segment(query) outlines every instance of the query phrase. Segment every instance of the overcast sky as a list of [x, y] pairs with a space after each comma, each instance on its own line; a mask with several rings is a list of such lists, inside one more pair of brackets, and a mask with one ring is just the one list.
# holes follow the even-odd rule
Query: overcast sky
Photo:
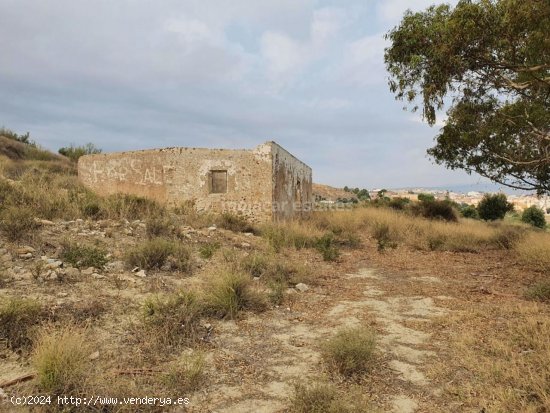
[[395, 101], [387, 86], [387, 75], [383, 65], [384, 33], [397, 24], [407, 7], [417, 11], [430, 5], [434, 0], [129, 0], [0, 0], [0, 124], [22, 133], [27, 131], [42, 145], [53, 150], [65, 145], [92, 142], [105, 151], [174, 146], [249, 148], [268, 140], [274, 140], [314, 168], [314, 181], [339, 186], [380, 187], [435, 186], [478, 182], [480, 178], [434, 166], [425, 154], [439, 128], [423, 124], [418, 115], [403, 111], [403, 103]]

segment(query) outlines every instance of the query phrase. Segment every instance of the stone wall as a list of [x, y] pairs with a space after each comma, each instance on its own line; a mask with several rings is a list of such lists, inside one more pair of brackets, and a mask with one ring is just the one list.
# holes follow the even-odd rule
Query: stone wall
[[[253, 221], [263, 221], [290, 217], [300, 210], [294, 202], [311, 202], [311, 169], [273, 142], [268, 142], [252, 150], [240, 150], [189, 148], [172, 148], [91, 155], [80, 157], [78, 165], [79, 178], [85, 185], [100, 195], [108, 195], [120, 192], [148, 197], [164, 203], [177, 204], [187, 201], [193, 202], [198, 211], [228, 211], [241, 213]], [[214, 189], [218, 191], [226, 185], [226, 192], [213, 193]], [[213, 174], [216, 182], [213, 187]]]
[[310, 212], [313, 204], [312, 189], [312, 172], [311, 168], [299, 160], [287, 151], [275, 143], [272, 143], [273, 175], [273, 218], [276, 220], [287, 219], [302, 216]]

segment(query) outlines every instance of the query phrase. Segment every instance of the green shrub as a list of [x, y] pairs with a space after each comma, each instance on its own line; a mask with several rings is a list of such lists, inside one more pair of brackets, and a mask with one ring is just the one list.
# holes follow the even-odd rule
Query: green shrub
[[550, 281], [544, 281], [533, 285], [529, 287], [525, 294], [525, 297], [531, 300], [546, 302], [550, 302]]
[[58, 150], [59, 153], [67, 157], [76, 163], [81, 156], [93, 154], [99, 154], [103, 151], [90, 142], [86, 144], [81, 146], [75, 146], [72, 144], [68, 147], [63, 147]]
[[203, 309], [201, 304], [196, 295], [191, 292], [180, 292], [180, 293], [163, 296], [156, 296], [150, 297], [144, 302], [143, 309], [143, 323], [148, 333], [149, 338], [160, 344], [173, 346], [180, 345], [190, 345], [195, 342], [198, 338], [200, 326], [200, 319]]
[[388, 204], [389, 207], [396, 210], [404, 210], [410, 202], [411, 201], [407, 198], [401, 197], [395, 197], [390, 200]]
[[9, 241], [16, 241], [27, 237], [39, 228], [39, 226], [35, 220], [33, 211], [29, 208], [21, 206], [10, 206], [0, 211], [0, 229]]
[[155, 269], [160, 269], [166, 264], [170, 266], [170, 269], [177, 270], [184, 272], [189, 272], [192, 267], [192, 260], [191, 253], [188, 247], [178, 242], [160, 238], [156, 238], [146, 241], [131, 249], [125, 254], [125, 259], [129, 266], [150, 270]]
[[479, 204], [477, 208], [480, 218], [486, 221], [493, 220], [503, 219], [507, 212], [513, 211], [513, 205], [507, 201], [507, 198], [505, 194], [499, 193], [501, 194], [485, 194]]
[[91, 245], [85, 245], [69, 243], [67, 240], [62, 243], [61, 259], [78, 268], [83, 268], [94, 267], [99, 269], [103, 268], [108, 261], [106, 250], [102, 247]]
[[236, 232], [248, 232], [255, 233], [256, 230], [243, 216], [225, 212], [220, 215], [217, 220], [217, 225], [222, 228]]
[[171, 363], [169, 370], [162, 380], [165, 386], [170, 390], [174, 392], [178, 395], [184, 393], [198, 390], [205, 379], [205, 374], [204, 370], [206, 365], [205, 357], [202, 352], [195, 352], [191, 354], [184, 354], [175, 363]]
[[349, 377], [355, 375], [363, 374], [369, 371], [371, 367], [375, 345], [375, 335], [371, 330], [363, 327], [357, 328], [349, 328], [341, 330], [327, 342], [322, 345], [322, 351], [323, 359], [338, 372], [343, 375]]
[[433, 194], [423, 193], [419, 193], [417, 197], [419, 202], [430, 202], [435, 201], [435, 197]]
[[261, 311], [265, 309], [266, 305], [265, 298], [252, 289], [252, 280], [248, 275], [234, 272], [227, 272], [211, 277], [206, 290], [207, 294], [205, 300], [208, 312], [220, 318], [235, 318], [241, 310], [249, 309]]
[[32, 343], [32, 336], [33, 328], [41, 321], [44, 316], [44, 312], [39, 302], [34, 300], [15, 297], [4, 299], [0, 305], [0, 338], [6, 341], [8, 348], [15, 350], [29, 347]]
[[421, 215], [426, 218], [431, 219], [436, 219], [455, 222], [458, 221], [457, 215], [455, 210], [450, 202], [446, 200], [441, 201], [439, 200], [434, 200], [432, 201], [423, 201], [420, 207]]
[[330, 232], [325, 234], [321, 237], [317, 239], [315, 247], [322, 254], [324, 261], [336, 261], [339, 256], [339, 252], [335, 244], [334, 235]]
[[200, 246], [199, 249], [199, 253], [202, 259], [210, 259], [216, 251], [220, 248], [220, 244], [216, 242], [212, 242], [214, 243], [206, 243]]
[[39, 390], [45, 393], [54, 395], [73, 394], [79, 394], [85, 387], [86, 374], [89, 370], [91, 348], [89, 342], [83, 331], [77, 330], [73, 327], [68, 327], [60, 330], [44, 331], [39, 337], [32, 356], [32, 363], [36, 371]]
[[464, 218], [479, 219], [479, 214], [475, 206], [471, 205], [466, 205], [468, 206], [463, 207], [460, 212]]
[[544, 211], [540, 208], [534, 205], [523, 211], [521, 219], [523, 223], [524, 222], [538, 228], [545, 228], [546, 222]]

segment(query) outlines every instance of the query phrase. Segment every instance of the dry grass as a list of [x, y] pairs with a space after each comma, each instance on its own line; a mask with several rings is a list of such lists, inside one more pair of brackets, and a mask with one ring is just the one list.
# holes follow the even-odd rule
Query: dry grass
[[204, 299], [207, 312], [217, 317], [233, 319], [237, 317], [238, 313], [243, 310], [248, 310], [263, 311], [266, 307], [266, 297], [260, 292], [254, 288], [252, 279], [249, 275], [237, 272], [226, 272], [222, 271], [211, 276], [205, 288], [205, 295]]
[[333, 384], [317, 382], [308, 385], [296, 383], [293, 396], [291, 398], [290, 413], [356, 413], [360, 412], [365, 413], [372, 411], [367, 404], [360, 393], [354, 394], [341, 394]]
[[146, 241], [127, 251], [125, 258], [128, 265], [132, 267], [137, 267], [149, 270], [160, 269], [165, 267], [170, 270], [175, 270], [183, 272], [190, 272], [192, 268], [192, 258], [190, 249], [185, 245], [178, 241], [170, 240], [162, 238], [156, 238]]
[[33, 210], [26, 207], [20, 207], [10, 206], [0, 211], [0, 230], [6, 237], [9, 241], [15, 241], [27, 238], [33, 235], [38, 228], [38, 224], [35, 222]]
[[550, 234], [543, 232], [535, 231], [537, 232], [531, 232], [521, 241], [516, 245], [515, 250], [520, 261], [527, 266], [538, 270], [544, 273], [550, 273]]
[[71, 264], [77, 268], [83, 268], [94, 267], [99, 269], [103, 268], [108, 261], [106, 250], [102, 247], [94, 245], [88, 245], [73, 243], [66, 241], [62, 245], [61, 258], [65, 261]]
[[85, 385], [86, 377], [89, 368], [91, 348], [85, 331], [76, 329], [72, 327], [57, 329], [46, 329], [40, 334], [32, 355], [32, 363], [37, 373], [37, 382], [39, 390], [48, 394], [59, 395], [75, 395], [80, 394], [86, 389]]
[[205, 381], [205, 372], [206, 362], [204, 352], [196, 351], [190, 354], [184, 354], [175, 362], [171, 364], [169, 370], [162, 380], [165, 386], [173, 393], [179, 395], [198, 390]]
[[528, 299], [533, 300], [550, 303], [550, 280], [546, 280], [535, 284], [529, 287], [524, 296]]
[[15, 350], [28, 348], [32, 343], [33, 335], [35, 327], [43, 320], [44, 312], [40, 303], [34, 300], [15, 297], [13, 298], [4, 298], [0, 304], [0, 338], [6, 340], [8, 348]]
[[285, 247], [292, 247], [297, 249], [314, 247], [317, 239], [323, 236], [325, 232], [317, 227], [312, 223], [308, 221], [289, 221], [289, 222], [265, 224], [259, 228], [259, 232], [268, 242], [272, 249], [276, 252], [280, 252]]
[[547, 342], [550, 335], [550, 319], [547, 307], [541, 304], [532, 303], [502, 302], [497, 306], [487, 305], [483, 308], [465, 311], [451, 319], [442, 320], [443, 328], [452, 332], [448, 341], [451, 346], [450, 359], [445, 360], [445, 365], [441, 365], [438, 374], [447, 384], [446, 389], [449, 397], [461, 403], [463, 410], [473, 409], [494, 412], [515, 412], [536, 413], [550, 411], [550, 390], [548, 386], [550, 375], [550, 347]]
[[370, 370], [372, 362], [375, 345], [375, 335], [372, 330], [364, 327], [342, 329], [337, 334], [322, 345], [322, 352], [323, 358], [328, 365], [342, 375], [348, 377], [365, 374]]
[[195, 293], [183, 291], [178, 293], [167, 295], [149, 297], [143, 304], [143, 326], [145, 327], [146, 339], [152, 341], [163, 346], [191, 345], [198, 339], [199, 324], [203, 309], [201, 303]]

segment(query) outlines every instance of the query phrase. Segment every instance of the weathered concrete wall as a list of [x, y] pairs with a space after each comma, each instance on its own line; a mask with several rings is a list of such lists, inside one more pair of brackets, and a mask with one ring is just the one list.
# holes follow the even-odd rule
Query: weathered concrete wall
[[[176, 204], [185, 201], [192, 201], [198, 210], [232, 211], [239, 212], [253, 220], [261, 221], [271, 219], [271, 206], [272, 197], [271, 178], [272, 168], [271, 145], [263, 144], [252, 150], [239, 150], [188, 148], [173, 148], [92, 155], [81, 157], [78, 165], [79, 177], [85, 185], [101, 195], [107, 195], [119, 192], [140, 195], [168, 203]], [[220, 170], [227, 171], [227, 193], [210, 193], [210, 172]]]
[[[199, 211], [229, 211], [242, 214], [253, 221], [261, 221], [290, 218], [301, 214], [302, 206], [306, 207], [312, 201], [311, 178], [311, 169], [274, 142], [267, 142], [252, 150], [240, 150], [189, 148], [172, 148], [103, 154], [83, 156], [79, 159], [78, 168], [79, 177], [85, 185], [101, 195], [108, 195], [120, 192], [148, 197], [166, 203], [176, 204], [191, 200]], [[213, 193], [212, 176], [217, 171], [227, 171], [226, 175], [227, 191], [222, 193]]]
[[272, 142], [273, 175], [273, 219], [280, 220], [303, 216], [310, 212], [313, 204], [312, 187], [312, 172], [311, 168], [274, 142]]

